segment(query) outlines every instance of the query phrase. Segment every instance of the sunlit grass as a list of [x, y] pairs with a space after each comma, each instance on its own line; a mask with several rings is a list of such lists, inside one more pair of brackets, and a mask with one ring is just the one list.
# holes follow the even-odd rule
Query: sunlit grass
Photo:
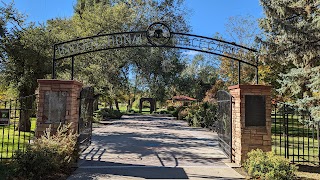
[[[308, 138], [304, 137], [305, 138], [299, 137], [288, 137], [289, 145], [287, 152], [286, 151], [285, 145], [286, 137], [280, 137], [279, 135], [275, 136], [273, 134], [272, 139], [272, 148], [275, 153], [282, 156], [285, 156], [285, 154], [288, 154], [288, 158], [293, 162], [299, 162], [297, 161], [304, 162], [312, 162], [316, 163], [319, 162], [318, 140], [312, 138]], [[280, 142], [280, 138], [281, 140], [281, 145]]]
[[[136, 113], [145, 114], [150, 114], [150, 108], [143, 108], [141, 113], [139, 112], [139, 108], [133, 107], [130, 109], [132, 110]], [[129, 113], [129, 114], [131, 113], [127, 112], [127, 105], [125, 104], [119, 104], [119, 108], [120, 112], [124, 113], [125, 114]], [[113, 109], [116, 109], [115, 105], [114, 107], [113, 105]]]
[[[318, 150], [319, 143], [316, 130], [313, 126], [309, 125], [305, 125], [299, 121], [299, 116], [295, 115], [289, 115], [287, 121], [281, 116], [277, 116], [277, 120], [273, 119], [272, 128], [272, 148], [275, 153], [279, 155], [283, 156], [287, 155], [287, 158], [294, 162], [309, 162], [318, 164], [320, 162], [319, 155], [319, 148]], [[286, 141], [289, 147], [286, 150]], [[275, 118], [275, 116], [272, 117]]]
[[15, 121], [13, 122], [11, 121], [10, 125], [4, 126], [0, 126], [0, 158], [11, 158], [15, 151], [20, 150], [18, 149], [23, 150], [25, 149], [27, 144], [28, 144], [33, 140], [35, 127], [36, 127], [36, 118], [31, 118], [31, 132], [26, 132], [18, 131], [17, 127], [19, 122]]

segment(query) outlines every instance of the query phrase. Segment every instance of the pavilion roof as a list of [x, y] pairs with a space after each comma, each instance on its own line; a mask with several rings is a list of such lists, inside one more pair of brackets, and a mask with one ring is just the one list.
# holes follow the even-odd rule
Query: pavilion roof
[[172, 100], [179, 101], [196, 101], [197, 99], [182, 95], [177, 95], [179, 96], [174, 96], [173, 95]]

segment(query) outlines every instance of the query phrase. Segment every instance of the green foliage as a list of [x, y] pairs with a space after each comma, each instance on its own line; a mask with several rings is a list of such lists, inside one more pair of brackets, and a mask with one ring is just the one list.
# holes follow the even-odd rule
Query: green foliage
[[162, 114], [168, 114], [170, 113], [166, 110], [160, 110], [159, 113]]
[[176, 81], [176, 91], [180, 94], [182, 94], [187, 95], [191, 97], [195, 97], [196, 99], [201, 100], [205, 97], [205, 93], [210, 89], [213, 84], [215, 84], [218, 79], [218, 74], [214, 64], [212, 64], [212, 61], [205, 58], [203, 55], [200, 54], [195, 56], [192, 60], [187, 60], [191, 62], [186, 62], [186, 66], [181, 73], [179, 77]]
[[26, 152], [20, 152], [22, 151], [17, 152], [15, 156], [16, 160], [14, 162], [14, 168], [13, 170], [15, 175], [19, 177], [22, 177], [26, 179], [41, 179], [46, 178], [51, 175], [52, 175], [58, 171], [59, 171], [59, 164], [56, 160], [58, 154], [54, 151], [53, 150], [46, 147], [45, 148], [37, 149], [32, 149], [28, 146]]
[[[184, 0], [152, 0], [148, 1], [134, 0], [101, 0], [97, 1], [93, 0], [78, 0], [75, 5], [75, 10], [73, 16], [69, 18], [58, 18], [47, 21], [45, 25], [37, 26], [31, 24], [23, 24], [24, 18], [18, 14], [12, 5], [5, 7], [0, 7], [0, 79], [5, 78], [11, 81], [20, 92], [19, 96], [24, 96], [29, 94], [33, 94], [37, 86], [36, 79], [40, 79], [49, 77], [51, 72], [52, 48], [52, 44], [81, 37], [119, 32], [139, 31], [144, 30], [153, 22], [161, 21], [168, 23], [173, 31], [182, 32], [188, 32], [189, 28], [186, 22], [187, 11], [184, 6]], [[174, 84], [174, 79], [183, 70], [183, 64], [181, 61], [181, 53], [176, 49], [148, 48], [129, 48], [131, 49], [112, 50], [112, 53], [105, 51], [86, 54], [76, 57], [75, 66], [75, 78], [87, 85], [95, 86], [97, 92], [107, 97], [109, 101], [129, 102], [131, 109], [129, 98], [133, 102], [135, 98], [131, 96], [140, 90], [139, 88], [148, 91], [147, 93], [158, 99], [163, 101], [167, 98], [166, 95], [169, 85]], [[70, 79], [71, 61], [60, 61], [56, 63], [57, 79]], [[7, 24], [12, 24], [13, 28], [7, 28]], [[136, 77], [135, 80], [129, 78]], [[136, 81], [134, 85], [131, 82]]]
[[[243, 16], [232, 16], [228, 18], [228, 22], [225, 25], [225, 32], [223, 35], [224, 37], [217, 33], [215, 38], [228, 40], [231, 42], [235, 42], [240, 45], [251, 48], [256, 49], [260, 46], [255, 41], [256, 36], [260, 36], [261, 31], [258, 25], [257, 19], [250, 15]], [[224, 80], [227, 87], [231, 85], [235, 85], [238, 81], [237, 68], [238, 70], [238, 63], [228, 58], [222, 57], [218, 58], [222, 61], [219, 65], [219, 73], [220, 77]], [[241, 65], [241, 84], [255, 84], [255, 69], [252, 67], [243, 63]], [[236, 50], [237, 51], [228, 52], [228, 54], [235, 56], [241, 56], [244, 61], [256, 64], [256, 58], [253, 53], [248, 52], [244, 53]], [[260, 76], [260, 83], [262, 82]]]
[[176, 119], [181, 119], [182, 118], [180, 113], [180, 117], [179, 118], [179, 113], [185, 109], [187, 108], [184, 106], [179, 106], [176, 108], [175, 109], [172, 113], [173, 116], [176, 117], [178, 118]]
[[[14, 8], [14, 4], [10, 4], [3, 7], [0, 6], [0, 14], [4, 14], [0, 18], [0, 25], [0, 29], [4, 29], [0, 39], [0, 74], [5, 81], [7, 85], [11, 84], [15, 86], [19, 92], [19, 97], [34, 94], [37, 84], [37, 79], [42, 79], [46, 77], [46, 75], [50, 73], [51, 67], [52, 46], [53, 42], [48, 32], [44, 26], [35, 27], [32, 23], [25, 25], [23, 15], [19, 14]], [[13, 27], [9, 29], [7, 23], [11, 23]]]
[[[130, 94], [135, 94], [140, 88], [148, 91], [148, 95], [163, 101], [166, 97], [166, 84], [173, 84], [173, 80], [182, 69], [181, 57], [181, 53], [174, 49], [150, 48], [131, 48], [127, 49], [112, 50], [112, 53], [105, 51], [98, 52], [77, 56], [77, 60], [75, 63], [76, 79], [88, 84], [94, 85], [100, 93], [106, 95], [112, 101], [120, 97], [123, 97], [127, 103], [130, 98], [132, 104], [133, 100]], [[153, 22], [159, 21], [169, 23], [173, 31], [185, 32], [189, 29], [185, 21], [186, 12], [183, 6], [184, 0], [153, 0], [149, 1], [133, 0], [124, 1], [114, 0], [108, 1], [104, 0], [100, 1], [88, 0], [78, 0], [75, 9], [75, 14], [69, 19], [55, 19], [48, 22], [48, 28], [56, 36], [59, 41], [63, 41], [81, 37], [119, 32], [138, 31], [144, 30]], [[58, 75], [63, 78], [69, 78], [70, 63], [64, 61], [58, 68]], [[130, 77], [135, 77], [135, 79], [130, 79]]]
[[167, 109], [169, 111], [174, 111], [176, 108], [173, 106], [168, 106]]
[[131, 109], [127, 112], [130, 113], [134, 113], [132, 114], [136, 113], [140, 113], [139, 112], [134, 110], [135, 109]]
[[100, 109], [97, 113], [101, 120], [110, 119], [120, 119], [122, 117], [123, 113], [122, 113], [118, 110], [117, 110], [106, 108], [102, 109]]
[[12, 172], [12, 167], [10, 163], [2, 162], [0, 164], [0, 179], [9, 179], [10, 176]]
[[6, 4], [2, 2], [1, 1], [0, 8], [0, 64], [4, 62], [7, 57], [7, 52], [8, 42], [7, 44], [8, 39], [12, 35], [12, 31], [17, 30], [15, 29], [20, 29], [24, 22], [25, 18], [22, 14], [18, 13], [18, 11], [14, 8], [14, 4], [13, 2]]
[[100, 115], [99, 114], [99, 110], [95, 111], [93, 113], [93, 122], [96, 123], [100, 123], [98, 122], [102, 120]]
[[151, 113], [156, 114], [170, 114], [169, 111], [165, 110], [160, 110], [158, 111], [154, 111]]
[[320, 48], [319, 44], [320, 40], [320, 24], [319, 26], [320, 18], [319, 0], [293, 0], [295, 1], [281, 0], [274, 1], [266, 0], [260, 0], [262, 6], [263, 6], [265, 17], [260, 20], [260, 26], [266, 35], [264, 39], [259, 39], [263, 46], [262, 47], [264, 63], [265, 64], [271, 65], [272, 72], [278, 76], [277, 89], [280, 94], [290, 99], [290, 104], [298, 107], [301, 109], [309, 111], [314, 119], [320, 121], [320, 107], [320, 98], [317, 94], [319, 91], [319, 73], [320, 67], [319, 54]]
[[[35, 27], [32, 23], [28, 24], [24, 24], [24, 17], [18, 13], [13, 7], [13, 4], [3, 6], [2, 8], [0, 5], [0, 32], [2, 28], [4, 33], [0, 33], [0, 76], [1, 78], [0, 83], [4, 83], [6, 87], [10, 85], [17, 89], [18, 93], [18, 97], [22, 97], [34, 94], [37, 87], [37, 79], [43, 79], [51, 72], [52, 42], [51, 37], [44, 26]], [[30, 131], [30, 122], [28, 118], [28, 114], [24, 114], [25, 118], [21, 118], [19, 125], [20, 130], [28, 132]], [[12, 22], [12, 28], [7, 28], [9, 22]]]
[[208, 128], [212, 127], [215, 121], [216, 121], [216, 117], [217, 109], [216, 105], [206, 102], [203, 103], [191, 106], [186, 117], [186, 119], [188, 122], [190, 126], [199, 127], [204, 127]]
[[292, 165], [291, 165], [289, 160], [283, 157], [275, 155], [273, 152], [264, 152], [260, 149], [256, 149], [258, 150], [253, 150], [248, 153], [248, 158], [244, 164], [244, 167], [250, 176], [257, 179], [276, 180], [290, 180], [295, 179], [295, 173], [297, 170], [296, 166]]
[[181, 109], [180, 110], [178, 113], [178, 117], [176, 117], [180, 120], [186, 120], [186, 118], [188, 114], [189, 108], [187, 107], [185, 107]]
[[71, 124], [67, 125], [60, 126], [55, 134], [52, 134], [50, 126], [47, 130], [43, 136], [35, 141], [34, 143], [28, 146], [25, 152], [19, 151], [15, 155], [14, 160], [12, 164], [13, 170], [13, 175], [19, 178], [28, 179], [52, 179], [56, 178], [57, 174], [69, 173], [72, 166], [77, 160], [79, 155], [77, 145], [77, 134], [75, 134], [70, 130]]

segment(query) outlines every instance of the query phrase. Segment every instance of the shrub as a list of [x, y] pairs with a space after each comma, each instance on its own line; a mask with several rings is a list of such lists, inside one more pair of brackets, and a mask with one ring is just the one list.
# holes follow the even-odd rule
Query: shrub
[[168, 114], [170, 113], [166, 110], [162, 110], [158, 112], [161, 114]]
[[108, 109], [109, 108], [104, 108], [97, 112], [99, 118], [100, 116], [100, 119], [119, 119], [121, 118], [123, 114], [118, 110]]
[[179, 112], [186, 108], [187, 107], [182, 106], [178, 106], [172, 113], [173, 116], [178, 118], [179, 120]]
[[77, 146], [77, 134], [74, 134], [70, 129], [71, 124], [68, 125], [60, 126], [55, 134], [51, 134], [51, 126], [45, 133], [42, 137], [34, 141], [35, 142], [27, 147], [25, 152], [18, 151], [14, 156], [14, 160], [12, 164], [13, 169], [13, 173], [16, 177], [26, 179], [56, 179], [57, 174], [65, 174], [69, 173], [73, 164], [75, 163], [79, 156], [79, 152]]
[[248, 159], [244, 162], [244, 167], [250, 176], [254, 178], [270, 180], [288, 180], [295, 179], [295, 173], [297, 170], [296, 166], [290, 164], [290, 162], [288, 159], [276, 155], [272, 152], [263, 152], [262, 150], [258, 149], [257, 150], [253, 150], [248, 153]]
[[101, 122], [102, 118], [100, 114], [99, 113], [99, 109], [98, 111], [94, 111], [93, 114], [93, 122], [98, 123], [99, 123], [100, 120]]
[[2, 161], [1, 163], [0, 161], [0, 179], [9, 179], [9, 177], [11, 177], [13, 173], [12, 170], [12, 166], [10, 162], [11, 161], [7, 162]]
[[189, 108], [182, 108], [178, 113], [178, 119], [181, 120], [185, 120], [187, 115], [188, 115]]
[[140, 112], [133, 110], [135, 109], [131, 109], [127, 112], [130, 113], [138, 113]]
[[167, 109], [169, 111], [174, 111], [176, 108], [173, 106], [168, 106]]
[[156, 114], [168, 114], [170, 113], [166, 110], [161, 110], [159, 111], [154, 111], [151, 113]]
[[28, 146], [25, 152], [19, 151], [15, 154], [15, 159], [13, 163], [13, 175], [26, 179], [42, 179], [46, 178], [51, 175], [55, 174], [58, 170], [59, 172], [59, 166], [57, 161], [56, 163], [56, 156], [58, 155], [54, 150], [47, 148], [37, 149], [33, 149], [29, 146]]
[[169, 113], [173, 114], [171, 115], [178, 118], [176, 119], [183, 120], [184, 120], [188, 113], [188, 107], [184, 106], [178, 106], [178, 107]]
[[193, 105], [190, 109], [186, 117], [186, 119], [188, 122], [190, 126], [199, 127], [204, 127], [208, 128], [212, 127], [214, 123], [216, 120], [217, 107], [214, 105], [206, 102], [197, 105]]

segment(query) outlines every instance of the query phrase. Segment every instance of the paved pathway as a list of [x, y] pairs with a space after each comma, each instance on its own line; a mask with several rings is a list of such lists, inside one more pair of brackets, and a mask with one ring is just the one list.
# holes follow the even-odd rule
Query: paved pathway
[[101, 125], [93, 129], [92, 143], [82, 155], [79, 163], [79, 167], [68, 180], [83, 179], [239, 179], [243, 177], [224, 163], [229, 161], [219, 147], [216, 134], [201, 128], [194, 128], [188, 127], [186, 122], [164, 117], [142, 116], [125, 116], [120, 120], [107, 121], [105, 125]]

